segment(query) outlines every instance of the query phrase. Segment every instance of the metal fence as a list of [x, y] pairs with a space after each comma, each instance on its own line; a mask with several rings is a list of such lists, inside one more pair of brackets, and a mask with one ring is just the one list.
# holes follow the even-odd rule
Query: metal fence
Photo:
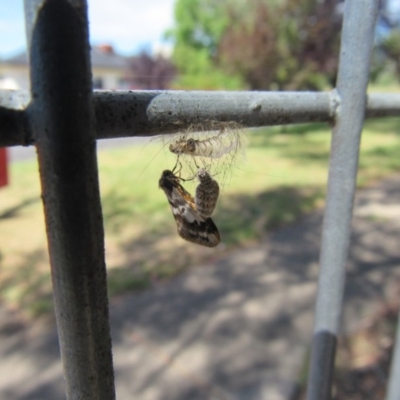
[[[364, 118], [400, 115], [400, 95], [380, 94], [366, 95], [370, 57], [379, 0], [346, 0], [337, 86], [332, 92], [184, 92], [175, 91], [92, 92], [86, 0], [25, 0], [25, 13], [31, 72], [31, 92], [0, 91], [0, 146], [33, 145], [37, 146], [54, 291], [55, 307], [68, 399], [115, 399], [104, 254], [104, 236], [100, 202], [96, 153], [96, 139], [127, 136], [148, 136], [175, 132], [178, 120], [180, 129], [203, 120], [236, 121], [247, 127], [321, 121], [330, 121], [333, 126], [327, 197], [322, 236], [318, 289], [308, 388], [308, 400], [330, 399], [335, 353], [342, 307], [357, 168], [360, 139]], [[400, 341], [399, 328], [387, 400], [400, 398]]]

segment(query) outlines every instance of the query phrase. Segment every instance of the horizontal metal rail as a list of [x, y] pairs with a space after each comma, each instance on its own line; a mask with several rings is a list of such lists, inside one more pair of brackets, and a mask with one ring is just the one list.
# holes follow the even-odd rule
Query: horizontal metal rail
[[[96, 116], [95, 129], [97, 139], [143, 136], [151, 136], [178, 132], [187, 128], [192, 124], [207, 120], [222, 121], [235, 121], [246, 127], [253, 127], [312, 122], [334, 122], [337, 109], [341, 102], [335, 91], [327, 92], [243, 92], [171, 91], [95, 91], [93, 97], [94, 107]], [[30, 108], [30, 97], [28, 92], [0, 90], [0, 146], [30, 145], [35, 142], [27, 124], [25, 110]], [[387, 117], [400, 115], [400, 94], [372, 93], [368, 96], [365, 118]]]

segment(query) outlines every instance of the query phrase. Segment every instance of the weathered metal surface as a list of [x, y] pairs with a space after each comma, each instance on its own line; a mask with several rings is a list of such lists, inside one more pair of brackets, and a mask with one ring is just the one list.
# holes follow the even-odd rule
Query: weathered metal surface
[[51, 267], [55, 309], [68, 399], [100, 399], [109, 400], [115, 398], [108, 310], [106, 275], [104, 256], [104, 237], [99, 190], [90, 65], [87, 17], [87, 8], [85, 0], [55, 1], [26, 0], [26, 20], [28, 33], [31, 70], [32, 101], [27, 110], [27, 120], [37, 147]]
[[[332, 122], [340, 100], [335, 91], [329, 92], [211, 92], [191, 91], [187, 92], [175, 91], [95, 91], [93, 97], [96, 120], [95, 130], [97, 139], [137, 136], [149, 136], [172, 133], [188, 128], [192, 124], [206, 120], [225, 121], [235, 121], [247, 127], [252, 127], [309, 122]], [[29, 104], [29, 93], [22, 91], [5, 91], [0, 91], [0, 146], [26, 145], [33, 144], [34, 138], [24, 120], [25, 116], [22, 110]], [[396, 116], [400, 115], [400, 94], [383, 94], [373, 93], [368, 96], [366, 118]]]
[[340, 104], [338, 108], [332, 137], [327, 196], [322, 235], [318, 288], [308, 387], [308, 400], [326, 400], [331, 398], [331, 387], [337, 337], [339, 333], [347, 262], [350, 239], [353, 204], [357, 175], [359, 148], [367, 101], [366, 93], [369, 76], [369, 65], [374, 35], [375, 22], [378, 8], [378, 0], [346, 0], [345, 7], [337, 86], [337, 93], [340, 98]]

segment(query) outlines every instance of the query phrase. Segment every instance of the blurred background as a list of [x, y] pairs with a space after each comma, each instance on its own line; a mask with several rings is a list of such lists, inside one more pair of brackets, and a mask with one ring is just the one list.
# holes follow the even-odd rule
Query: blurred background
[[[90, 38], [92, 49], [93, 82], [96, 89], [140, 89], [281, 90], [327, 90], [335, 84], [343, 9], [343, 0], [312, 1], [278, 0], [270, 2], [259, 0], [224, 0], [217, 3], [205, 0], [148, 0], [145, 5], [135, 1], [117, 0], [110, 10], [106, 1], [99, 0], [89, 4]], [[29, 89], [23, 11], [23, 3], [1, 0], [1, 20], [0, 55], [1, 59], [0, 88]], [[399, 38], [400, 2], [396, 0], [381, 0], [376, 30], [376, 39], [371, 71], [371, 83], [381, 83], [397, 77], [400, 72], [399, 63]]]
[[[183, 0], [113, 1], [95, 0], [88, 3], [93, 83], [94, 89], [265, 90], [330, 90], [335, 87], [343, 12], [343, 1], [335, 0]], [[246, 157], [229, 166], [217, 209], [213, 217], [221, 232], [222, 244], [215, 249], [202, 248], [185, 242], [177, 236], [175, 224], [164, 194], [157, 186], [162, 171], [173, 167], [176, 158], [168, 152], [164, 139], [129, 138], [98, 141], [98, 155], [102, 203], [104, 219], [109, 292], [112, 302], [121, 303], [131, 295], [150, 292], [161, 285], [167, 285], [192, 266], [217, 264], [234, 253], [264, 246], [271, 236], [321, 210], [324, 204], [330, 146], [330, 126], [326, 124], [304, 124], [248, 130], [239, 134], [247, 137]], [[52, 289], [35, 148], [14, 147], [7, 150], [7, 184], [0, 189], [0, 306], [15, 313], [24, 324], [54, 324], [52, 309]], [[399, 120], [394, 118], [366, 121], [362, 138], [358, 184], [359, 188], [369, 188], [398, 175], [400, 168]], [[369, 91], [398, 92], [400, 75], [400, 0], [381, 0], [371, 64]], [[24, 25], [23, 2], [0, 0], [0, 89], [30, 89]], [[382, 289], [378, 314], [368, 315], [372, 322], [392, 315], [393, 301], [384, 297]], [[372, 221], [392, 220], [393, 216], [374, 215], [367, 217]], [[400, 255], [394, 253], [389, 258], [399, 260]], [[318, 250], [319, 237], [316, 232], [315, 245]], [[381, 352], [371, 362], [378, 362]]]

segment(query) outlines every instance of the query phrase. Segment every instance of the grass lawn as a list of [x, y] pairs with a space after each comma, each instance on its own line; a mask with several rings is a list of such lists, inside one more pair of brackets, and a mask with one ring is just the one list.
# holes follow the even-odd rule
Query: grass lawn
[[[262, 240], [270, 230], [293, 221], [300, 216], [324, 205], [330, 142], [330, 128], [324, 124], [305, 124], [293, 126], [253, 130], [248, 133], [249, 143], [246, 150], [246, 159], [233, 169], [229, 183], [223, 188], [213, 220], [220, 229], [223, 244], [214, 249], [204, 248], [184, 241], [177, 236], [174, 220], [163, 192], [157, 186], [162, 171], [173, 167], [175, 159], [159, 142], [140, 147], [118, 148], [99, 152], [100, 181], [106, 234], [106, 252], [109, 288], [112, 295], [148, 286], [152, 281], [169, 278], [188, 266], [209, 261], [236, 246], [243, 246]], [[0, 190], [0, 269], [1, 301], [24, 309], [34, 315], [47, 312], [52, 307], [51, 290], [42, 205], [40, 199], [39, 175], [36, 160], [11, 164], [11, 185]], [[399, 119], [381, 119], [367, 122], [362, 139], [358, 185], [365, 185], [400, 169]], [[184, 185], [189, 191], [193, 191], [194, 185]]]

